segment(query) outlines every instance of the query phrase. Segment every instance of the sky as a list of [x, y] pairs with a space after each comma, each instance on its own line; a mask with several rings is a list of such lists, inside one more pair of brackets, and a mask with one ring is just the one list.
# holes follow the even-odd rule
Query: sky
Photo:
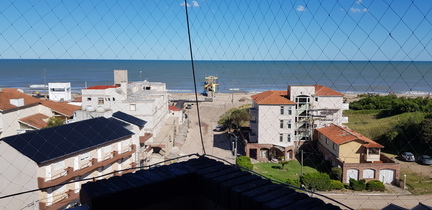
[[282, 0], [198, 0], [185, 2], [181, 0], [57, 0], [2, 0], [0, 7], [0, 59], [128, 59], [151, 60], [186, 60], [190, 59], [186, 13], [187, 8], [190, 27], [193, 57], [197, 60], [374, 60], [407, 61], [432, 61], [432, 5], [429, 0], [314, 0], [310, 1]]

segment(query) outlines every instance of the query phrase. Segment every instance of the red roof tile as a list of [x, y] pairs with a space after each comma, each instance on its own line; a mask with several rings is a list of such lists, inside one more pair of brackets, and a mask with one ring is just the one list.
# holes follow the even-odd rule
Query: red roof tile
[[41, 101], [38, 99], [21, 92], [16, 88], [3, 88], [0, 92], [0, 110], [1, 110], [5, 111], [10, 109], [17, 108], [17, 106], [13, 105], [10, 103], [10, 99], [16, 99], [23, 98], [24, 100], [24, 106], [35, 104], [37, 104]]
[[175, 107], [170, 105], [168, 108], [170, 109], [168, 110], [175, 111], [181, 111], [181, 110]]
[[76, 111], [81, 109], [81, 107], [79, 106], [69, 104], [66, 102], [57, 102], [45, 100], [41, 100], [42, 105], [43, 105], [49, 108], [53, 111], [62, 115], [69, 117], [73, 116], [73, 113]]
[[119, 86], [109, 85], [97, 85], [99, 86], [94, 86], [86, 88], [87, 89], [107, 89], [112, 88], [116, 88]]
[[315, 90], [315, 95], [318, 96], [341, 96], [345, 95], [339, 92], [324, 86], [316, 84], [315, 86], [314, 84]]
[[287, 91], [278, 91], [272, 90], [274, 91], [267, 91], [253, 95], [253, 96], [250, 97], [258, 104], [278, 105], [281, 104], [292, 104], [294, 105], [295, 103], [287, 98]]
[[385, 147], [372, 140], [352, 130], [345, 127], [334, 125], [336, 124], [331, 124], [330, 126], [317, 129], [318, 132], [322, 134], [335, 143], [339, 145], [358, 140], [362, 142], [363, 142], [363, 146], [369, 148], [383, 148]]
[[38, 114], [31, 115], [27, 117], [19, 119], [19, 121], [25, 124], [37, 129], [41, 129], [47, 126], [47, 121], [49, 117], [43, 114], [38, 113]]

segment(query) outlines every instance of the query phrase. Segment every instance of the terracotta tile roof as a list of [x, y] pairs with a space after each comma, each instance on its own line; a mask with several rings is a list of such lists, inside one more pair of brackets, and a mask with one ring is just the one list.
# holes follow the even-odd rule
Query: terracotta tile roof
[[49, 108], [53, 111], [62, 115], [69, 117], [73, 116], [73, 113], [76, 111], [81, 109], [81, 107], [79, 106], [69, 104], [66, 102], [57, 102], [45, 100], [41, 100], [41, 104]]
[[17, 120], [29, 126], [37, 129], [41, 129], [47, 126], [47, 121], [49, 117], [43, 114], [38, 113], [38, 114], [31, 115], [27, 117]]
[[171, 106], [171, 104], [168, 108], [170, 109], [168, 110], [175, 111], [182, 111], [174, 106]]
[[105, 89], [112, 88], [116, 88], [119, 86], [107, 85], [97, 85], [99, 86], [94, 86], [86, 88], [87, 89]]
[[324, 86], [316, 84], [315, 86], [314, 84], [315, 90], [315, 95], [318, 96], [341, 96], [345, 95], [339, 92]]
[[278, 91], [272, 90], [274, 91], [267, 91], [253, 95], [253, 96], [250, 97], [258, 104], [278, 105], [279, 104], [294, 104], [296, 103], [292, 101], [287, 98], [287, 91]]
[[358, 140], [362, 142], [363, 142], [363, 146], [369, 148], [383, 148], [385, 147], [372, 140], [352, 130], [345, 127], [338, 126], [334, 124], [331, 124], [330, 126], [317, 129], [318, 132], [322, 134], [335, 143], [339, 145]]
[[14, 99], [23, 98], [24, 100], [24, 106], [26, 106], [34, 104], [38, 104], [40, 100], [21, 92], [16, 88], [3, 88], [0, 92], [0, 110], [5, 111], [11, 109], [17, 108], [17, 106], [10, 104], [10, 99]]

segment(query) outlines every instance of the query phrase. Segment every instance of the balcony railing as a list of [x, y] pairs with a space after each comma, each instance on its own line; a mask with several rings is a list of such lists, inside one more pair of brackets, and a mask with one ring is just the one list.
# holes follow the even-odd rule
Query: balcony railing
[[131, 156], [136, 150], [136, 145], [132, 144], [128, 150], [127, 148], [128, 151], [120, 153], [120, 155], [117, 151], [113, 151], [110, 155], [112, 157], [101, 161], [99, 161], [95, 158], [91, 159], [89, 163], [84, 165], [85, 167], [78, 170], [74, 171], [72, 167], [69, 167], [65, 169], [66, 173], [62, 172], [61, 174], [62, 176], [57, 177], [53, 179], [47, 181], [46, 182], [45, 177], [38, 177], [38, 187], [41, 188], [51, 187], [73, 179], [75, 177], [84, 175], [95, 170], [97, 170], [97, 168], [111, 164], [121, 159]]
[[47, 203], [48, 202], [39, 202], [39, 209], [44, 210], [59, 209], [63, 207], [73, 201], [79, 199], [79, 193], [75, 193], [74, 190], [68, 190], [67, 192], [60, 196], [60, 198], [56, 199], [52, 204], [48, 206]]

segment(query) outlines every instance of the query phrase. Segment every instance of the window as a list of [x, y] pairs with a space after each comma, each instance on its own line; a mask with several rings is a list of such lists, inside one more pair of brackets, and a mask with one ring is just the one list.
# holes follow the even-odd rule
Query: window
[[143, 87], [143, 90], [150, 90], [152, 88], [150, 86], [147, 86]]
[[87, 101], [91, 101], [91, 100], [90, 96], [88, 99], [87, 97]]
[[115, 98], [113, 96], [113, 101], [115, 101]]
[[100, 105], [104, 104], [104, 98], [98, 98], [98, 104]]
[[65, 92], [65, 89], [63, 88], [51, 88], [50, 90], [53, 92]]
[[284, 127], [283, 123], [284, 124], [283, 120], [280, 120], [280, 128], [283, 128]]
[[287, 137], [287, 142], [291, 142], [291, 134], [288, 134]]
[[80, 158], [82, 161], [87, 160], [90, 158], [90, 153], [88, 152], [83, 154], [82, 155], [81, 153]]
[[325, 141], [327, 145], [328, 143], [328, 138], [325, 138]]
[[280, 137], [280, 142], [283, 142], [283, 134], [278, 134], [280, 135], [279, 139]]
[[292, 115], [292, 107], [290, 107], [292, 106], [288, 107], [288, 115]]
[[283, 115], [284, 115], [284, 106], [280, 106], [280, 114]]
[[289, 120], [287, 124], [287, 128], [291, 128], [291, 120]]
[[336, 145], [333, 141], [333, 149], [336, 150]]
[[316, 96], [315, 101], [318, 102], [318, 97], [317, 98]]
[[130, 111], [136, 111], [136, 104], [130, 104]]

